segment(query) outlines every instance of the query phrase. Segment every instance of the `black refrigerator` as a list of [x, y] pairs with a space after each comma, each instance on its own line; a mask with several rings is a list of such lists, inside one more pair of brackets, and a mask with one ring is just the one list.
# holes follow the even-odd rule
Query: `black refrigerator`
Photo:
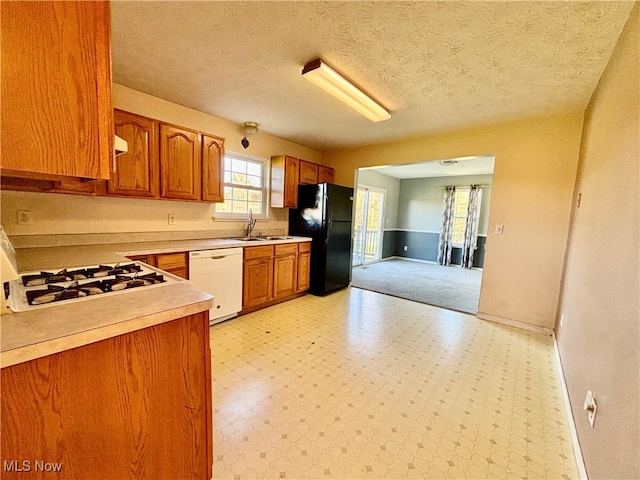
[[298, 208], [289, 210], [289, 234], [312, 238], [311, 246], [310, 285], [309, 293], [321, 295], [349, 285], [351, 278], [351, 257], [353, 188], [325, 183], [316, 185], [298, 185]]

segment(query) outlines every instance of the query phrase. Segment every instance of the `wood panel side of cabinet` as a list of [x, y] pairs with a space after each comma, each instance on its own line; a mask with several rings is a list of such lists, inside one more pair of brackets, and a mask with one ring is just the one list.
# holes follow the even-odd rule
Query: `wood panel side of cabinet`
[[318, 183], [334, 183], [334, 168], [324, 166], [319, 164], [318, 169]]
[[304, 160], [299, 160], [299, 183], [306, 184], [318, 184], [318, 165]]
[[84, 2], [80, 1], [50, 2], [1, 2], [2, 59], [1, 64], [1, 151], [3, 175], [20, 177], [25, 172], [100, 179], [108, 179], [113, 157], [113, 124], [111, 91], [110, 2]]
[[199, 133], [194, 131], [176, 127], [171, 125], [160, 123], [160, 132], [161, 198], [192, 200], [199, 200], [201, 196], [201, 137]]
[[202, 200], [213, 202], [224, 202], [223, 184], [224, 174], [224, 138], [216, 137], [209, 135], [202, 135]]
[[65, 478], [77, 480], [104, 478], [156, 479], [161, 478], [201, 479], [211, 478], [212, 462], [212, 425], [211, 384], [208, 311], [186, 317], [85, 346], [2, 369], [0, 374], [2, 402], [1, 458], [6, 459], [29, 459], [61, 464], [60, 476], [47, 471], [23, 473], [3, 472], [3, 478]]
[[114, 114], [115, 133], [128, 142], [128, 152], [118, 155], [115, 159], [115, 171], [111, 173], [107, 186], [108, 194], [143, 197], [159, 197], [159, 181], [158, 126], [156, 121], [142, 116], [115, 109]]

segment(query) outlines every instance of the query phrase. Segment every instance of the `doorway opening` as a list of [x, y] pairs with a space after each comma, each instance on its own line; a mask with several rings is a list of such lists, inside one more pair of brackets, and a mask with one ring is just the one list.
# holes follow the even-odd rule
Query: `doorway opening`
[[[370, 290], [454, 310], [475, 314], [478, 310], [483, 272], [495, 157], [490, 155], [437, 160], [409, 165], [398, 165], [360, 168], [356, 173], [357, 192], [354, 201], [353, 263], [351, 286]], [[374, 205], [379, 197], [383, 207], [377, 210]], [[381, 197], [375, 196], [375, 192], [383, 192]]]
[[354, 267], [380, 261], [382, 254], [383, 222], [384, 215], [385, 190], [365, 185], [358, 185], [355, 202], [353, 257], [352, 263]]

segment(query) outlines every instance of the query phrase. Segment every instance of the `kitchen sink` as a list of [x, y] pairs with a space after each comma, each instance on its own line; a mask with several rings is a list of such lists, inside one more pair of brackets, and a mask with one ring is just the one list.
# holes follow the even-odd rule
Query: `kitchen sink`
[[243, 237], [233, 237], [229, 239], [248, 242], [253, 241], [279, 240], [287, 240], [292, 239], [295, 237], [285, 236], [274, 236], [254, 237], [250, 237], [247, 236]]
[[233, 237], [232, 240], [247, 241], [263, 241], [267, 240], [267, 238], [261, 237]]

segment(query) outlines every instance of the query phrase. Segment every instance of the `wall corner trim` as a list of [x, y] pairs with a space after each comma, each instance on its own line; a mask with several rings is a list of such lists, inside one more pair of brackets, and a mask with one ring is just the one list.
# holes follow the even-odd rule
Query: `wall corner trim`
[[563, 396], [571, 438], [579, 476], [580, 480], [588, 480], [586, 469], [580, 446], [574, 419], [570, 402], [559, 350], [555, 333], [552, 334], [553, 339], [556, 364], [560, 379]]

